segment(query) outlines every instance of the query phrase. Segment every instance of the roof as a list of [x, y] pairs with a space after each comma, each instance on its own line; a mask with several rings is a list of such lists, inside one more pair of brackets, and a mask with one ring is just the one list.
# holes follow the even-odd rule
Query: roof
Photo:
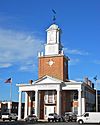
[[33, 85], [46, 84], [62, 84], [62, 83], [66, 85], [77, 85], [78, 83], [78, 85], [83, 83], [84, 82], [73, 81], [75, 80], [70, 80], [66, 82], [63, 81], [54, 77], [53, 77], [46, 75], [40, 78], [35, 81], [32, 82], [32, 84], [26, 83], [28, 84], [16, 84], [16, 86], [20, 86], [21, 87]]
[[69, 84], [82, 84], [84, 82], [72, 80], [68, 80], [70, 81], [64, 83]]
[[50, 30], [59, 30], [59, 29], [58, 25], [54, 24], [52, 24], [47, 30], [47, 31]]
[[60, 83], [58, 84], [63, 83], [63, 81], [53, 77], [46, 75], [45, 76], [35, 81], [34, 84], [40, 84], [44, 83], [42, 84], [47, 83], [51, 83], [49, 84], [56, 83]]

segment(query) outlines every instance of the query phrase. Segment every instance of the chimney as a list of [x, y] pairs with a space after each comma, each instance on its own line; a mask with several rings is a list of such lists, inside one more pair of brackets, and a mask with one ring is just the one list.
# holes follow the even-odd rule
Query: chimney
[[33, 80], [29, 80], [30, 85], [32, 85]]
[[85, 83], [88, 84], [88, 77], [85, 77], [84, 80]]
[[90, 87], [92, 83], [91, 80], [88, 80], [88, 84]]

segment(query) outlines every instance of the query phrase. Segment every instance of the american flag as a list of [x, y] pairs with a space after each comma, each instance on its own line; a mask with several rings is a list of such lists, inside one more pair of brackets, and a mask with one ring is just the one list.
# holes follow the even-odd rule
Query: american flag
[[12, 83], [12, 78], [10, 78], [6, 80], [5, 79], [5, 83]]

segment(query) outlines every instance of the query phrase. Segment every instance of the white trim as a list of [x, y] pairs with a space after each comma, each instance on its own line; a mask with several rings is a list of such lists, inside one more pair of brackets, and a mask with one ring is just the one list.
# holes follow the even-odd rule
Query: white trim
[[25, 92], [25, 109], [24, 116], [24, 120], [27, 116], [28, 108], [28, 94], [29, 93]]
[[38, 95], [38, 91], [35, 91], [35, 114], [38, 118], [39, 117], [38, 114], [39, 108], [38, 107], [39, 105], [38, 104], [39, 100]]
[[19, 91], [19, 99], [18, 112], [18, 120], [22, 119], [21, 118], [21, 109], [22, 97], [22, 93], [23, 92]]
[[57, 83], [55, 84], [59, 83], [61, 84], [62, 82], [63, 84], [63, 81], [59, 79], [46, 75], [45, 76], [35, 81], [34, 84], [42, 84], [40, 83], [46, 84], [51, 83], [49, 84], [54, 83], [52, 84]]
[[29, 103], [28, 106], [28, 115], [31, 115], [31, 104], [30, 106], [31, 100], [31, 93], [29, 93], [28, 96], [29, 101], [27, 102]]
[[78, 93], [78, 114], [79, 116], [82, 115], [82, 103], [81, 94], [81, 90], [79, 90]]
[[57, 114], [61, 115], [61, 94], [59, 90], [57, 92]]
[[82, 114], [86, 113], [85, 112], [85, 98], [82, 98]]

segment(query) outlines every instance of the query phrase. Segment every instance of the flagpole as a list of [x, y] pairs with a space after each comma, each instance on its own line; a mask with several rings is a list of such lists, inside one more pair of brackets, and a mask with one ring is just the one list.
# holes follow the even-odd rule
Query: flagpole
[[6, 80], [5, 83], [10, 83], [10, 101], [12, 101], [12, 78], [10, 78]]
[[98, 112], [98, 96], [97, 85], [97, 79], [96, 81], [96, 112]]
[[10, 85], [10, 100], [12, 103], [12, 82]]
[[10, 112], [11, 114], [11, 110], [12, 106], [11, 107], [12, 103], [12, 78], [10, 78], [6, 80], [5, 83], [10, 83], [10, 99], [8, 103], [9, 114]]

